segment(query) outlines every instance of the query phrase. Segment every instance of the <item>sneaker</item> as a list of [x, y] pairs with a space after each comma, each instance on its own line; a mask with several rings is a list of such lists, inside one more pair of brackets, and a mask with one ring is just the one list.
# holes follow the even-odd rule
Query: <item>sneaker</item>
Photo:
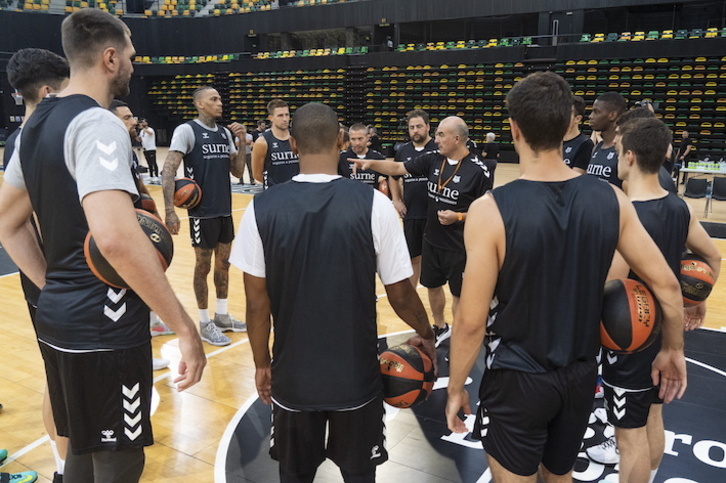
[[152, 363], [153, 370], [156, 371], [161, 370], [166, 368], [170, 365], [170, 361], [166, 359], [160, 358], [153, 358]]
[[231, 344], [231, 339], [221, 333], [220, 329], [215, 324], [211, 322], [205, 323], [200, 323], [200, 335], [202, 340], [212, 345], [219, 346], [225, 346]]
[[27, 471], [29, 472], [24, 472], [12, 474], [5, 474], [9, 477], [8, 481], [11, 483], [33, 483], [37, 481], [38, 476], [35, 471]]
[[442, 342], [451, 337], [451, 328], [447, 323], [444, 328], [440, 328], [435, 325], [432, 326], [435, 336], [435, 347], [439, 347]]
[[8, 455], [8, 451], [5, 449], [0, 449], [0, 463], [1, 463], [6, 459]]
[[175, 333], [162, 321], [157, 316], [155, 320], [150, 323], [150, 332], [152, 337], [168, 335], [172, 335]]
[[52, 483], [63, 483], [63, 475], [56, 472], [55, 471], [53, 478]]
[[615, 436], [609, 438], [600, 444], [586, 449], [586, 455], [593, 461], [605, 465], [613, 465], [619, 463], [619, 450], [618, 452]]
[[229, 331], [236, 332], [246, 332], [247, 328], [245, 323], [238, 320], [229, 314], [219, 314], [215, 313], [213, 320], [214, 324], [223, 332]]

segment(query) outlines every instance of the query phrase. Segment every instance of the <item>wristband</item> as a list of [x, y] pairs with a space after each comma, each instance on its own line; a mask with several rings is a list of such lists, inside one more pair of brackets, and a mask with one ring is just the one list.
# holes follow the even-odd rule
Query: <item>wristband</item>
[[464, 220], [464, 216], [463, 213], [458, 213], [458, 221], [462, 221]]

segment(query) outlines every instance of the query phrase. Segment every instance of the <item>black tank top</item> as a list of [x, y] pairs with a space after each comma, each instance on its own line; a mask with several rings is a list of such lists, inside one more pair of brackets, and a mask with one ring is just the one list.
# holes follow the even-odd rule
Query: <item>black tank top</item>
[[213, 218], [231, 215], [231, 198], [229, 142], [231, 138], [230, 132], [222, 126], [218, 126], [216, 131], [205, 128], [195, 121], [189, 121], [188, 124], [192, 127], [195, 137], [194, 149], [184, 156], [185, 175], [198, 183], [202, 191], [202, 200], [197, 206], [189, 210], [189, 216], [196, 218]]
[[[677, 277], [680, 277], [680, 264], [686, 241], [690, 222], [690, 213], [685, 202], [675, 194], [670, 193], [662, 198], [645, 201], [633, 201], [634, 206], [641, 222], [664, 256], [669, 266]], [[603, 368], [603, 379], [607, 384], [626, 389], [635, 390], [640, 390], [652, 387], [652, 380], [650, 374], [650, 367], [661, 347], [662, 340], [660, 335], [649, 347], [637, 353], [625, 355], [612, 353], [608, 350], [605, 354]], [[640, 280], [636, 274], [631, 271], [628, 278]]]
[[594, 149], [588, 166], [586, 171], [588, 175], [593, 175], [622, 189], [622, 181], [618, 177], [617, 167], [618, 161], [618, 156], [615, 147], [603, 148], [603, 142], [599, 142]]
[[381, 391], [381, 382], [377, 356], [376, 300], [375, 289], [376, 260], [371, 225], [371, 213], [374, 193], [370, 187], [353, 180], [340, 178], [326, 183], [291, 182], [281, 186], [273, 186], [255, 198], [254, 207], [257, 224], [264, 249], [267, 287], [270, 299], [275, 331], [272, 367], [272, 396], [280, 405], [299, 410], [332, 410], [353, 408], [369, 401]]
[[593, 361], [600, 347], [599, 328], [603, 288], [619, 235], [619, 205], [613, 188], [590, 176], [581, 176], [563, 182], [540, 182], [517, 180], [492, 191], [503, 220], [506, 232], [506, 256], [498, 277], [489, 323], [487, 367], [491, 369], [509, 369], [532, 373], [542, 373], [565, 367], [574, 361]]
[[262, 135], [267, 143], [267, 153], [264, 162], [264, 174], [263, 187], [265, 188], [291, 180], [295, 175], [299, 174], [299, 162], [297, 154], [293, 153], [290, 144], [289, 140], [281, 140], [275, 137], [271, 131], [265, 131]]
[[36, 321], [36, 329], [40, 340], [64, 349], [78, 350], [121, 349], [139, 346], [149, 341], [148, 308], [133, 291], [113, 288], [101, 282], [89, 269], [83, 253], [83, 243], [89, 230], [79, 198], [76, 182], [67, 169], [64, 151], [66, 130], [76, 116], [88, 109], [100, 106], [92, 99], [81, 94], [61, 98], [47, 99], [41, 102], [23, 130], [20, 157], [24, 177], [33, 207], [37, 215], [44, 244], [44, 253], [47, 261], [46, 284], [39, 297]]

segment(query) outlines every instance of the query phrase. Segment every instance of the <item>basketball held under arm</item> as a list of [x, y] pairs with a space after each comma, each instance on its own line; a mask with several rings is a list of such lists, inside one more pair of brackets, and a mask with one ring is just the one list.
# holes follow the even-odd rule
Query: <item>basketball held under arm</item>
[[722, 255], [714, 242], [703, 227], [699, 220], [694, 214], [692, 208], [688, 205], [689, 212], [691, 213], [691, 217], [689, 225], [688, 235], [686, 241], [686, 247], [692, 252], [704, 258], [713, 272], [714, 278], [714, 284], [718, 279], [720, 272]]
[[255, 180], [259, 182], [264, 182], [264, 163], [267, 153], [268, 148], [266, 140], [261, 134], [254, 143], [251, 155], [252, 169], [252, 173]]

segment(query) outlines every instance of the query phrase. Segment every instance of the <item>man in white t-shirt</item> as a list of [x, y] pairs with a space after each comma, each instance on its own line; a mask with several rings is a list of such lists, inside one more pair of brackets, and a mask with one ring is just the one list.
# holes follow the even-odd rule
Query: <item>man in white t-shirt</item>
[[143, 148], [143, 153], [148, 165], [151, 181], [158, 182], [159, 173], [156, 158], [156, 150], [155, 131], [149, 125], [147, 120], [142, 118], [139, 122], [140, 131], [139, 132], [139, 139]]
[[[245, 154], [244, 163], [247, 169], [250, 181], [250, 185], [256, 185], [254, 178], [251, 165], [251, 157], [253, 142], [254, 142], [253, 135], [247, 131], [247, 127], [245, 125], [241, 125], [242, 129], [240, 134], [235, 139], [235, 143], [240, 152]], [[238, 184], [245, 185], [243, 177], [240, 177]], [[244, 151], [241, 150], [244, 146]]]

